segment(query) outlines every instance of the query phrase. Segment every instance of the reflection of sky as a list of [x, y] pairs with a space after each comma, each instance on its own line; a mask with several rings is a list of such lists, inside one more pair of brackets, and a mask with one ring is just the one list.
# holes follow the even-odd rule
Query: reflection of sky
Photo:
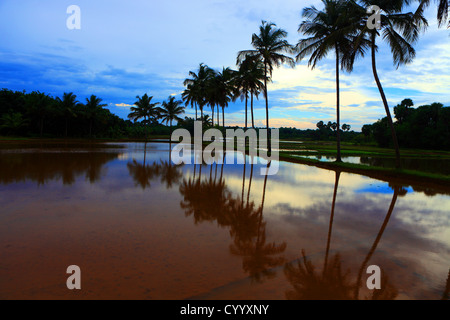
[[[80, 174], [71, 186], [63, 186], [62, 181], [50, 181], [44, 185], [37, 187], [35, 183], [27, 182], [0, 186], [1, 198], [0, 205], [3, 209], [5, 219], [16, 212], [18, 221], [24, 221], [25, 217], [35, 223], [46, 223], [53, 213], [70, 218], [95, 219], [92, 227], [103, 228], [104, 224], [111, 226], [118, 222], [128, 225], [131, 217], [141, 224], [143, 216], [151, 233], [172, 234], [175, 229], [180, 238], [198, 241], [191, 235], [207, 226], [194, 226], [192, 218], [186, 219], [180, 206], [182, 200], [177, 183], [168, 189], [158, 176], [153, 177], [148, 188], [142, 189], [133, 179], [127, 167], [134, 159], [139, 165], [144, 163], [144, 143], [130, 143], [125, 150], [121, 149], [122, 155], [104, 165], [101, 178], [93, 183]], [[447, 273], [450, 259], [450, 197], [446, 195], [427, 196], [408, 187], [408, 194], [398, 197], [395, 208], [371, 263], [381, 264], [389, 270], [389, 275], [403, 287], [402, 297], [421, 297], [420, 290], [426, 291], [426, 295], [438, 290]], [[267, 223], [267, 242], [287, 242], [286, 257], [288, 261], [297, 259], [302, 249], [315, 256], [322, 257], [325, 249], [335, 180], [335, 172], [310, 166], [281, 162], [278, 174], [267, 178], [264, 208], [264, 218]], [[342, 173], [339, 180], [331, 245], [333, 252], [342, 252], [344, 261], [353, 270], [368, 252], [385, 218], [394, 193], [387, 183], [356, 174]], [[244, 198], [248, 194], [251, 169], [251, 164], [244, 165], [225, 165], [222, 170], [226, 185], [234, 197], [240, 197], [244, 188]], [[249, 201], [254, 201], [257, 207], [261, 204], [264, 185], [264, 176], [259, 175], [259, 169], [266, 167], [259, 163], [254, 165]], [[148, 143], [145, 161], [146, 165], [168, 161], [168, 144]], [[219, 179], [222, 165], [202, 166], [202, 180]], [[185, 178], [199, 176], [199, 165], [185, 165], [180, 168]], [[231, 240], [227, 231], [222, 235], [226, 241], [221, 252], [217, 251], [218, 259], [230, 259], [227, 249]], [[172, 239], [169, 260], [179, 262], [180, 253], [175, 250], [180, 244]], [[45, 217], [29, 216], [33, 210], [42, 210], [46, 213]], [[206, 243], [215, 243], [215, 237], [200, 239]], [[2, 230], [8, 226], [11, 221], [7, 219]], [[197, 247], [197, 243], [193, 243], [192, 250]], [[188, 237], [185, 230], [191, 230]], [[167, 244], [159, 240], [159, 245]]]
[[[376, 185], [371, 184], [367, 186], [360, 189], [355, 190], [355, 193], [375, 193], [392, 194], [394, 190], [390, 187], [388, 183], [380, 183]], [[405, 190], [409, 193], [414, 192], [413, 188], [411, 187], [407, 187], [409, 188], [402, 188]]]

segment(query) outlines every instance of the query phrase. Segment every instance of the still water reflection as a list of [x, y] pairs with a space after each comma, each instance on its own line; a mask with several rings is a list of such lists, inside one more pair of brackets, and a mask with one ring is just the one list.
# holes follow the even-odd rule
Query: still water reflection
[[[357, 175], [326, 170], [296, 164], [280, 163], [280, 172], [274, 176], [259, 176], [262, 165], [192, 165], [176, 166], [171, 163], [168, 143], [124, 143], [81, 146], [2, 147], [0, 154], [0, 299], [23, 299], [106, 299], [350, 299], [440, 299], [448, 295], [450, 256], [450, 196], [439, 190], [397, 185]], [[82, 273], [82, 291], [71, 291], [66, 288], [66, 267], [73, 264], [80, 266]], [[367, 290], [367, 268], [376, 264], [382, 269], [382, 290]]]

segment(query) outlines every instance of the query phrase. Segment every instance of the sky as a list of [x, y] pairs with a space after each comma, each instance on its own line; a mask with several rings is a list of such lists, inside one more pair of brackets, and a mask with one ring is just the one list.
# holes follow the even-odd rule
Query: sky
[[[125, 119], [137, 96], [150, 95], [158, 103], [173, 95], [179, 100], [184, 89], [183, 82], [189, 75], [189, 71], [197, 71], [199, 64], [204, 63], [218, 71], [227, 66], [236, 69], [236, 59], [238, 51], [251, 49], [251, 35], [258, 31], [262, 20], [269, 21], [288, 32], [287, 40], [294, 45], [303, 37], [297, 32], [303, 8], [313, 6], [322, 9], [321, 1], [303, 0], [170, 0], [165, 1], [143, 0], [126, 1], [122, 0], [0, 0], [0, 88], [30, 92], [35, 90], [61, 97], [64, 92], [74, 92], [81, 103], [93, 93], [102, 99], [113, 113]], [[437, 28], [436, 17], [437, 6], [433, 5], [425, 11], [430, 26], [415, 45], [416, 57], [413, 63], [395, 69], [389, 48], [381, 43], [377, 57], [378, 72], [391, 108], [406, 98], [411, 98], [416, 106], [438, 102], [450, 106], [450, 29]], [[336, 121], [335, 58], [333, 52], [312, 70], [307, 66], [307, 60], [299, 62], [294, 69], [284, 66], [274, 70], [273, 81], [269, 86], [270, 127], [290, 127], [315, 129], [318, 121]], [[341, 123], [348, 123], [355, 130], [386, 116], [372, 73], [370, 56], [357, 61], [353, 73], [341, 73]], [[226, 111], [226, 125], [244, 125], [245, 103], [239, 100], [231, 104]], [[69, 5], [76, 5], [81, 9], [80, 29], [69, 29], [66, 22], [72, 16], [66, 12]], [[265, 126], [265, 104], [262, 96], [255, 103], [255, 125]], [[188, 117], [196, 113], [190, 107], [185, 110]]]

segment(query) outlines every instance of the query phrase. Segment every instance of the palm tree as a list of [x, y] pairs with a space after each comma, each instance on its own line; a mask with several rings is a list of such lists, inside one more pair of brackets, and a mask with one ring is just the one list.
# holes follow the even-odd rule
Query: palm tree
[[19, 112], [13, 112], [9, 113], [4, 113], [0, 119], [1, 126], [0, 124], [0, 129], [4, 129], [8, 130], [8, 133], [14, 134], [18, 132], [18, 130], [27, 125], [28, 125], [28, 120], [24, 119], [22, 114]]
[[197, 72], [190, 71], [189, 74], [192, 77], [185, 79], [184, 84], [186, 86], [192, 91], [193, 100], [200, 110], [201, 114], [201, 119], [203, 119], [203, 108], [206, 104], [207, 90], [208, 82], [212, 77], [214, 73], [214, 70], [210, 68], [205, 64], [201, 63]]
[[54, 104], [53, 98], [46, 94], [42, 93], [38, 91], [34, 91], [25, 97], [25, 102], [26, 108], [30, 114], [33, 118], [37, 118], [39, 131], [40, 133], [40, 137], [44, 136], [43, 135], [45, 118], [49, 115]]
[[94, 119], [98, 117], [99, 113], [104, 109], [102, 108], [106, 106], [106, 104], [101, 104], [102, 100], [102, 99], [95, 96], [96, 95], [91, 95], [91, 97], [90, 98], [86, 98], [85, 111], [86, 116], [89, 121], [89, 137], [92, 137], [92, 128]]
[[[438, 4], [437, 18], [439, 27], [443, 26], [447, 21], [448, 17], [449, 0], [435, 0]], [[431, 0], [418, 0], [420, 3], [419, 8], [418, 6], [417, 13], [419, 14], [423, 14], [424, 9], [429, 6]], [[450, 27], [450, 19], [448, 22], [448, 27]]]
[[254, 61], [250, 68], [248, 76], [249, 86], [250, 90], [251, 104], [251, 110], [252, 126], [253, 130], [255, 128], [254, 119], [254, 111], [253, 107], [254, 103], [254, 97], [258, 98], [260, 93], [263, 92], [265, 95], [264, 80], [264, 69], [263, 65], [261, 61]]
[[252, 128], [255, 128], [254, 124], [253, 101], [254, 96], [258, 97], [259, 93], [264, 90], [264, 66], [262, 62], [254, 57], [248, 55], [244, 60], [240, 62], [239, 66], [239, 70], [236, 75], [236, 79], [235, 83], [237, 91], [235, 98], [240, 96], [242, 101], [245, 97], [245, 128], [247, 128], [247, 118], [248, 112], [247, 108], [248, 102], [248, 95], [250, 92], [251, 100], [251, 106]]
[[[275, 65], [277, 67], [284, 63], [286, 63], [294, 68], [296, 62], [292, 58], [282, 54], [283, 53], [288, 53], [292, 52], [292, 46], [285, 39], [287, 36], [287, 32], [282, 29], [276, 28], [276, 24], [263, 21], [258, 34], [253, 34], [251, 43], [255, 50], [248, 50], [240, 51], [238, 55], [237, 62], [238, 65], [249, 56], [255, 57], [263, 62], [264, 68], [264, 90], [266, 105], [266, 126], [269, 131], [269, 115], [268, 98], [267, 83]], [[269, 144], [269, 151], [270, 149], [270, 142]]]
[[161, 103], [152, 103], [153, 96], [148, 96], [146, 92], [143, 97], [136, 96], [137, 100], [138, 99], [130, 109], [131, 113], [127, 117], [135, 122], [141, 119], [145, 119], [143, 121], [144, 124], [148, 124], [154, 121], [158, 116], [158, 110], [157, 106]]
[[183, 101], [175, 101], [175, 97], [171, 95], [168, 99], [168, 101], [164, 101], [162, 104], [162, 108], [158, 108], [157, 110], [159, 114], [159, 116], [163, 123], [166, 122], [166, 124], [170, 123], [170, 127], [172, 128], [172, 122], [173, 120], [177, 121], [181, 121], [183, 119], [178, 115], [184, 114], [184, 111], [185, 107], [181, 106], [182, 102]]
[[[336, 69], [336, 103], [337, 133], [337, 156], [336, 161], [341, 163], [340, 136], [340, 97], [339, 74], [339, 68], [341, 67], [351, 71], [351, 65], [344, 62], [346, 56], [345, 52], [349, 51], [353, 39], [352, 36], [356, 35], [358, 30], [358, 24], [353, 17], [351, 8], [347, 1], [335, 0], [322, 0], [324, 7], [323, 11], [320, 11], [313, 6], [304, 9], [302, 15], [305, 19], [300, 25], [298, 31], [310, 37], [300, 40], [297, 45], [298, 53], [296, 57], [297, 61], [302, 60], [306, 55], [311, 55], [308, 64], [313, 70], [316, 65], [321, 59], [325, 58], [329, 51], [335, 51]], [[362, 49], [366, 42], [361, 42], [359, 53], [363, 53]]]
[[70, 93], [64, 93], [62, 98], [61, 100], [58, 96], [56, 99], [60, 109], [65, 119], [65, 137], [67, 137], [68, 131], [68, 123], [70, 118], [75, 117], [76, 117], [75, 109], [79, 104], [79, 103], [76, 99], [76, 94], [75, 96], [72, 92]]
[[[221, 72], [216, 72], [214, 76], [210, 81], [210, 102], [216, 105], [222, 109], [222, 124], [225, 128], [225, 121], [224, 110], [228, 105], [234, 95], [235, 87], [234, 82], [236, 71], [228, 67], [227, 68], [223, 68]], [[218, 108], [217, 124], [220, 125], [219, 118], [219, 110]]]
[[[353, 52], [361, 50], [360, 45], [367, 37], [370, 42], [373, 75], [379, 91], [386, 113], [391, 133], [396, 156], [396, 167], [401, 168], [400, 157], [400, 152], [397, 137], [386, 97], [377, 72], [376, 63], [376, 54], [377, 50], [376, 39], [381, 35], [390, 47], [394, 64], [397, 69], [402, 65], [412, 62], [415, 56], [415, 50], [412, 45], [418, 40], [419, 34], [428, 24], [420, 9], [416, 12], [402, 13], [404, 7], [409, 1], [399, 0], [390, 1], [384, 0], [360, 0], [358, 10], [355, 9], [354, 15], [359, 17], [361, 24], [365, 26], [359, 37], [355, 39], [353, 46]], [[366, 26], [367, 16], [366, 8], [375, 5], [382, 9], [381, 18], [381, 24], [379, 29], [370, 29]], [[353, 65], [354, 59], [354, 55], [348, 62]]]
[[199, 119], [198, 118], [197, 111], [197, 95], [196, 88], [194, 84], [189, 84], [182, 94], [182, 98], [185, 103], [185, 106], [192, 105], [190, 106], [195, 108], [195, 120]]
[[148, 96], [146, 92], [142, 98], [138, 96], [136, 98], [138, 99], [130, 109], [131, 113], [127, 117], [135, 122], [143, 118], [143, 124], [148, 126], [151, 123], [155, 121], [159, 116], [159, 109], [157, 106], [161, 103], [152, 103], [153, 96]]

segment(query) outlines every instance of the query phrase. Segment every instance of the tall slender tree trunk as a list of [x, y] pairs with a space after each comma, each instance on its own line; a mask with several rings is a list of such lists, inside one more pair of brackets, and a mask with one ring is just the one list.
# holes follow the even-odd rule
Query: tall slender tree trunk
[[383, 102], [387, 117], [390, 128], [394, 146], [396, 157], [396, 167], [397, 169], [401, 168], [400, 153], [399, 146], [396, 133], [392, 119], [387, 100], [383, 89], [380, 81], [378, 75], [376, 67], [376, 59], [375, 55], [376, 53], [375, 44], [376, 34], [372, 32], [372, 68], [375, 80], [377, 85]]
[[243, 205], [244, 201], [244, 195], [245, 185], [246, 169], [246, 156], [244, 152], [244, 164], [243, 173], [242, 190], [241, 201], [241, 205]]
[[264, 61], [264, 69], [265, 75], [264, 80], [265, 94], [266, 114], [266, 120], [267, 136], [268, 142], [267, 140], [268, 148], [268, 152], [270, 155], [271, 151], [271, 136], [269, 128], [269, 118], [268, 99], [267, 80], [267, 63], [268, 62]]
[[201, 118], [202, 128], [203, 130], [203, 120], [204, 122], [203, 113], [203, 107], [200, 108], [201, 114]]
[[212, 127], [214, 127], [214, 105], [212, 108], [212, 118], [211, 116], [212, 123]]
[[336, 53], [336, 100], [337, 124], [337, 154], [336, 161], [338, 162], [342, 162], [341, 158], [341, 154], [340, 123], [340, 95], [339, 74], [339, 51], [337, 43], [335, 47]]
[[224, 108], [225, 108], [223, 105], [222, 110], [222, 118], [223, 128], [225, 128], [225, 123]]
[[195, 103], [195, 120], [199, 119], [198, 118], [197, 111], [197, 106]]
[[324, 265], [323, 274], [325, 274], [327, 267], [329, 252], [331, 240], [332, 228], [334, 217], [335, 206], [338, 187], [340, 175], [341, 173], [340, 171], [336, 171], [335, 174], [335, 183], [333, 195], [332, 205], [330, 218], [328, 235], [327, 239], [327, 243], [325, 259]]
[[245, 129], [247, 129], [248, 123], [248, 94], [246, 91], [245, 96]]
[[251, 112], [252, 124], [252, 128], [255, 129], [254, 120], [253, 102], [253, 92], [251, 92]]
[[220, 117], [219, 119], [220, 115], [220, 112], [219, 105], [217, 105], [217, 126], [220, 126]]
[[400, 189], [400, 187], [394, 186], [394, 192], [388, 212], [381, 227], [373, 244], [370, 250], [362, 264], [359, 270], [357, 281], [355, 287], [355, 291], [354, 298], [358, 300], [359, 294], [359, 290], [361, 283], [362, 275], [366, 268], [366, 266], [371, 258], [376, 249], [383, 234], [389, 221], [394, 209]]
[[251, 169], [249, 181], [249, 185], [247, 195], [247, 207], [249, 203], [249, 201], [250, 193], [252, 181], [253, 171], [253, 159], [252, 157], [251, 164]]

